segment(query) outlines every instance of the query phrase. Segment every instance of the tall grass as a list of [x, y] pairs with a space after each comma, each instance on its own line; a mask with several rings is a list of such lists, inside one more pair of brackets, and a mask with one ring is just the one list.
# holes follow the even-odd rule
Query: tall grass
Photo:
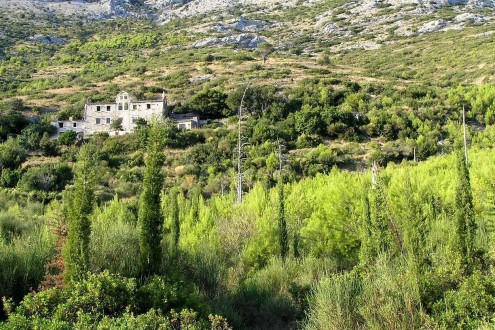
[[408, 271], [404, 261], [390, 260], [387, 255], [382, 255], [374, 266], [367, 270], [357, 269], [346, 273], [334, 275], [320, 282], [314, 289], [310, 299], [310, 306], [304, 328], [309, 330], [318, 329], [419, 329], [425, 324], [425, 318], [421, 305], [418, 277], [414, 272]]

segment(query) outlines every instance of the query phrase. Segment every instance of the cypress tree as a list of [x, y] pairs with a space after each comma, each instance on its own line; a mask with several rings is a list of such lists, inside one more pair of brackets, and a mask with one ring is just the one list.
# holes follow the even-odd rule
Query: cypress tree
[[138, 219], [140, 248], [142, 272], [142, 276], [147, 277], [158, 272], [160, 268], [161, 258], [161, 243], [163, 227], [163, 221], [161, 209], [161, 193], [163, 185], [164, 177], [162, 173], [162, 168], [164, 160], [163, 150], [164, 142], [163, 127], [157, 123], [153, 123], [149, 133], [149, 137], [147, 147], [147, 156], [145, 162], [145, 170], [143, 186], [139, 204]]
[[375, 246], [372, 240], [372, 226], [370, 212], [370, 204], [369, 199], [367, 193], [363, 197], [363, 220], [361, 238], [361, 247], [359, 253], [359, 257], [361, 265], [367, 265], [376, 257], [377, 253], [375, 250]]
[[279, 241], [281, 252], [281, 257], [284, 262], [289, 253], [289, 246], [287, 226], [285, 214], [284, 195], [284, 185], [280, 180], [277, 186], [278, 198], [278, 213], [279, 235]]
[[172, 226], [173, 240], [173, 252], [177, 253], [180, 239], [180, 215], [179, 210], [178, 199], [179, 191], [175, 188], [170, 191], [170, 206], [169, 204], [170, 212], [170, 218]]
[[455, 208], [456, 236], [456, 247], [461, 259], [461, 264], [465, 271], [469, 273], [473, 270], [474, 253], [475, 245], [474, 247], [476, 228], [476, 224], [473, 203], [472, 192], [470, 183], [469, 170], [466, 163], [465, 158], [461, 151], [458, 151], [456, 155], [457, 171], [458, 181], [456, 189]]
[[64, 280], [66, 284], [76, 281], [81, 280], [84, 274], [88, 270], [89, 260], [89, 243], [91, 231], [91, 226], [89, 217], [93, 210], [94, 202], [94, 189], [96, 182], [97, 150], [94, 145], [89, 144], [81, 147], [77, 159], [74, 169], [74, 190], [68, 193], [64, 196], [64, 200], [67, 204], [68, 221], [67, 228], [67, 242], [64, 249], [64, 259], [65, 263], [64, 276]]
[[301, 257], [300, 246], [300, 240], [301, 242], [300, 234], [298, 230], [296, 230], [294, 234], [293, 243], [293, 254], [294, 258], [299, 258]]
[[199, 205], [200, 201], [201, 191], [200, 187], [194, 187], [191, 192], [191, 206], [190, 213], [192, 221], [195, 222], [199, 221]]
[[405, 213], [405, 228], [404, 243], [407, 254], [412, 263], [418, 267], [418, 270], [421, 270], [424, 264], [426, 256], [425, 248], [426, 242], [428, 223], [428, 219], [423, 214], [420, 207], [417, 198], [415, 198], [409, 173], [407, 170], [406, 174], [404, 187]]
[[390, 251], [393, 243], [391, 232], [393, 229], [388, 227], [390, 220], [388, 219], [386, 202], [383, 190], [381, 188], [380, 184], [378, 184], [372, 188], [370, 194], [370, 211], [371, 233], [371, 243], [373, 246], [371, 249], [373, 257], [375, 257], [380, 253]]
[[364, 206], [362, 238], [361, 240], [360, 261], [363, 264], [368, 264], [374, 260], [381, 253], [386, 253], [394, 252], [396, 246], [400, 249], [402, 244], [399, 233], [388, 211], [388, 206], [386, 202], [385, 195], [379, 180], [375, 178], [369, 194], [364, 197]]

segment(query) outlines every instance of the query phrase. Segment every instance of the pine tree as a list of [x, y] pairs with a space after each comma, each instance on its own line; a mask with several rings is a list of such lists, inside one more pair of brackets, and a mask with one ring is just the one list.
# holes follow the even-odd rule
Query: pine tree
[[161, 262], [161, 243], [163, 227], [163, 221], [161, 209], [161, 194], [164, 178], [162, 171], [164, 159], [163, 151], [164, 139], [163, 129], [161, 125], [157, 123], [153, 123], [149, 133], [149, 137], [147, 147], [147, 156], [145, 162], [145, 170], [143, 188], [140, 199], [138, 215], [139, 236], [142, 272], [142, 276], [147, 277], [158, 272]]
[[278, 198], [278, 212], [279, 234], [279, 241], [281, 252], [281, 257], [284, 262], [289, 253], [289, 246], [287, 226], [285, 213], [285, 209], [284, 186], [280, 180], [277, 186]]
[[456, 247], [461, 259], [461, 263], [464, 269], [469, 273], [473, 270], [474, 247], [476, 228], [476, 224], [473, 203], [472, 192], [470, 183], [469, 170], [466, 163], [465, 157], [460, 150], [456, 155], [458, 182], [456, 190], [455, 207], [456, 237]]
[[80, 280], [88, 269], [89, 263], [89, 243], [91, 231], [91, 226], [89, 217], [93, 210], [94, 202], [94, 192], [96, 181], [96, 166], [98, 165], [97, 148], [93, 145], [89, 144], [81, 147], [77, 159], [74, 170], [74, 190], [66, 194], [64, 200], [67, 204], [68, 224], [67, 242], [64, 249], [65, 268], [64, 279], [65, 283], [69, 283]]

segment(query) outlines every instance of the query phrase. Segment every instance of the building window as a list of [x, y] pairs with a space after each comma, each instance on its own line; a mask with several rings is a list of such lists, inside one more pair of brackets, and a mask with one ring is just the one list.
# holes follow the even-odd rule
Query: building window
[[151, 104], [147, 104], [147, 109], [151, 109]]
[[137, 105], [133, 105], [133, 110], [137, 110]]
[[106, 124], [110, 124], [111, 120], [110, 118], [106, 118]]
[[181, 123], [178, 125], [178, 129], [183, 130], [185, 130], [187, 128], [186, 124]]
[[124, 99], [127, 99], [127, 95], [124, 95]]
[[59, 122], [58, 124], [59, 128], [63, 128], [64, 124], [63, 126], [63, 122]]
[[122, 103], [119, 103], [118, 106], [118, 110], [123, 110], [123, 108]]
[[77, 127], [77, 123], [74, 122], [73, 125], [74, 129], [75, 128]]
[[129, 110], [129, 104], [128, 103], [124, 103], [124, 110]]
[[100, 118], [96, 118], [96, 124], [100, 124]]
[[99, 107], [98, 105], [96, 108], [96, 112], [97, 110], [99, 112], [101, 109], [100, 105]]
[[123, 96], [121, 94], [120, 99], [121, 100], [123, 100]]
[[107, 106], [107, 111], [111, 111], [111, 106]]

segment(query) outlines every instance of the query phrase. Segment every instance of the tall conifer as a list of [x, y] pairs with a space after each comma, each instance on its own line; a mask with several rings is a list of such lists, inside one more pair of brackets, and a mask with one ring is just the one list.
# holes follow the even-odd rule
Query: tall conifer
[[142, 275], [145, 277], [157, 273], [160, 267], [162, 257], [161, 250], [161, 243], [163, 227], [163, 221], [161, 209], [161, 194], [163, 185], [164, 177], [162, 173], [162, 168], [164, 160], [163, 150], [164, 142], [164, 128], [158, 123], [153, 123], [150, 130], [147, 146], [147, 156], [145, 162], [145, 170], [143, 188], [140, 199], [138, 215], [139, 236], [141, 257]]
[[470, 183], [469, 170], [467, 166], [465, 157], [460, 150], [456, 155], [457, 171], [458, 181], [456, 189], [455, 207], [456, 237], [457, 240], [456, 244], [457, 250], [461, 258], [462, 265], [468, 273], [472, 271], [475, 245], [475, 240], [476, 226], [474, 209], [473, 204], [472, 192]]
[[180, 214], [179, 210], [178, 199], [179, 191], [175, 188], [170, 191], [170, 206], [169, 204], [170, 212], [170, 218], [172, 226], [173, 242], [173, 253], [177, 253], [180, 239]]
[[284, 186], [281, 179], [277, 185], [278, 199], [278, 212], [279, 234], [279, 242], [281, 250], [281, 257], [284, 262], [289, 253], [289, 246], [287, 226], [285, 213], [285, 209]]
[[404, 188], [404, 199], [405, 203], [404, 207], [405, 225], [405, 230], [404, 241], [405, 249], [410, 261], [420, 270], [422, 268], [425, 261], [426, 254], [425, 249], [428, 226], [428, 219], [423, 215], [419, 201], [415, 197], [409, 172], [406, 168], [406, 174]]
[[89, 260], [89, 244], [91, 229], [89, 217], [93, 210], [94, 202], [94, 191], [96, 180], [96, 166], [98, 165], [97, 154], [97, 148], [93, 145], [89, 144], [81, 147], [77, 159], [74, 169], [74, 190], [67, 193], [63, 201], [67, 203], [68, 226], [67, 241], [64, 251], [65, 266], [64, 273], [64, 282], [69, 283], [74, 281], [81, 280], [84, 274], [88, 270]]

